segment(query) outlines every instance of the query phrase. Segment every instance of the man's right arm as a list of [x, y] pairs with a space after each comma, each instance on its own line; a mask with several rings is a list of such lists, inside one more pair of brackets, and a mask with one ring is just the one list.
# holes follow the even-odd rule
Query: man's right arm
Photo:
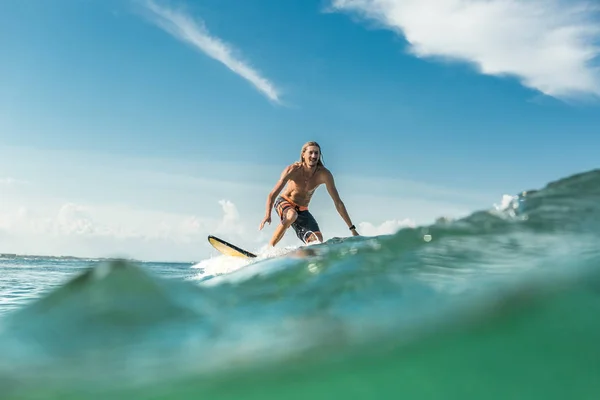
[[274, 201], [277, 196], [281, 191], [289, 179], [291, 175], [294, 170], [294, 165], [292, 164], [284, 169], [281, 174], [279, 179], [269, 194], [267, 198], [266, 208], [266, 212], [265, 217], [270, 217], [272, 208], [274, 203]]

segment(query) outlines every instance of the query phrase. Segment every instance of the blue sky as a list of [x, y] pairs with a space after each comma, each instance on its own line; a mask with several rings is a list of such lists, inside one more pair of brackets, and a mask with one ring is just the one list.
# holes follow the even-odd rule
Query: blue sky
[[[449, 0], [285, 0], [123, 1], [65, 0], [50, 2], [8, 0], [0, 3], [0, 191], [0, 251], [100, 256], [123, 255], [149, 259], [198, 260], [212, 253], [204, 238], [212, 232], [255, 250], [266, 243], [275, 226], [257, 232], [267, 195], [285, 165], [297, 159], [303, 142], [318, 140], [355, 224], [366, 234], [390, 233], [402, 225], [428, 223], [440, 216], [458, 216], [499, 203], [503, 195], [545, 185], [549, 181], [597, 167], [600, 125], [600, 15], [594, 2], [551, 0], [525, 2]], [[328, 238], [349, 234], [322, 187], [310, 206]], [[298, 245], [290, 232], [281, 245]]]

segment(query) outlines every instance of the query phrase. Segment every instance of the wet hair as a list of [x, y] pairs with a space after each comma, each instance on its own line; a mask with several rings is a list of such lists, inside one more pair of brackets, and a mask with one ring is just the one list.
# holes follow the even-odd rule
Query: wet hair
[[300, 155], [300, 163], [303, 163], [303, 156], [307, 148], [311, 146], [315, 146], [319, 148], [319, 158], [317, 166], [324, 166], [322, 159], [323, 156], [322, 153], [320, 145], [315, 141], [310, 141], [305, 143], [302, 147]]

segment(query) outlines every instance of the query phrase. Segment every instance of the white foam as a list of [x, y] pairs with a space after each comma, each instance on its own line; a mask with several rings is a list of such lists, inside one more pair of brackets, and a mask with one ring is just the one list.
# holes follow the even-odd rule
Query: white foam
[[192, 268], [203, 270], [194, 279], [202, 279], [209, 276], [216, 276], [233, 272], [253, 262], [253, 259], [247, 258], [243, 258], [220, 255], [218, 256], [203, 260], [197, 264], [193, 265]]
[[510, 208], [514, 208], [514, 200], [518, 199], [518, 197], [516, 196], [504, 194], [503, 196], [500, 204], [494, 204], [495, 209], [498, 211], [506, 211]]
[[528, 216], [525, 214], [520, 215], [519, 210], [521, 200], [519, 196], [503, 195], [502, 201], [500, 205], [494, 203], [494, 214], [502, 218], [507, 218], [513, 220], [519, 220], [523, 221], [528, 219]]
[[255, 263], [269, 259], [283, 256], [297, 249], [297, 246], [284, 247], [278, 248], [266, 245], [255, 251], [257, 258], [245, 258], [220, 255], [203, 260], [190, 268], [199, 269], [203, 271], [191, 279], [200, 280], [209, 277], [216, 277], [230, 274], [250, 265]]

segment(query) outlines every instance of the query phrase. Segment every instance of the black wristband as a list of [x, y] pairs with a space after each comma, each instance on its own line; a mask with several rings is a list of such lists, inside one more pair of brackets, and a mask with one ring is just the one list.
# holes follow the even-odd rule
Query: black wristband
[[349, 230], [355, 230], [356, 229], [355, 225], [353, 225], [349, 227]]

